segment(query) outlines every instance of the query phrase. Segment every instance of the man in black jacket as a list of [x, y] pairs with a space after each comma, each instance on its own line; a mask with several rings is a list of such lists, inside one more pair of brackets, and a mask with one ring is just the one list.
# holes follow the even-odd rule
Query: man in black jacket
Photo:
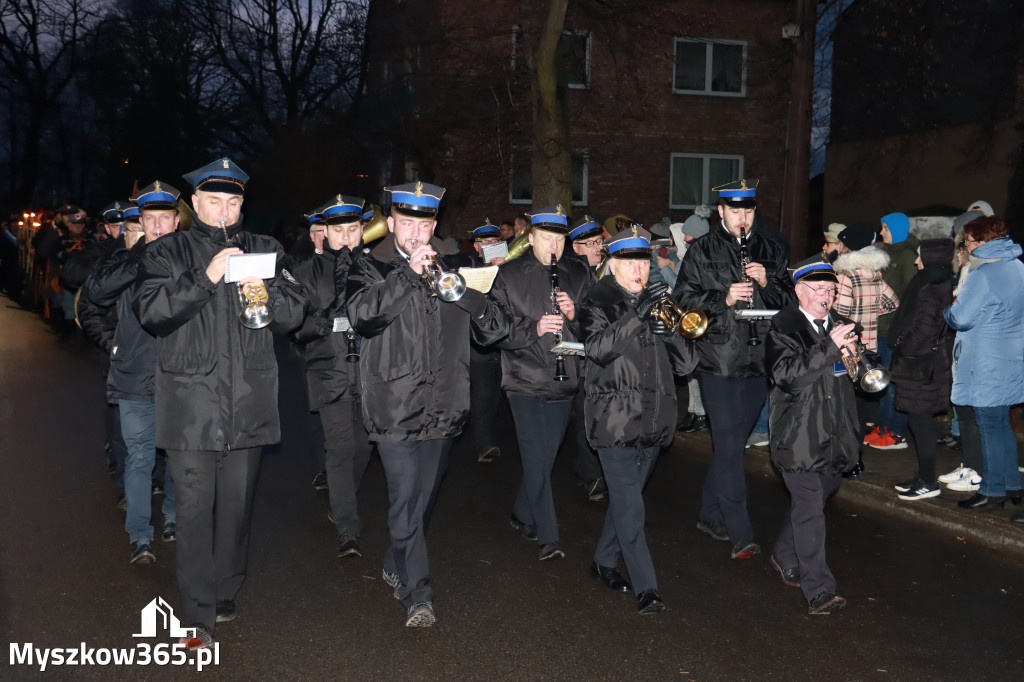
[[326, 447], [325, 469], [332, 518], [338, 535], [338, 557], [361, 556], [358, 540], [361, 534], [361, 523], [357, 511], [357, 491], [370, 458], [371, 448], [362, 415], [358, 365], [358, 339], [348, 320], [346, 304], [346, 285], [353, 252], [361, 245], [363, 198], [339, 195], [314, 211], [324, 225], [326, 237], [318, 251], [302, 259], [291, 260], [288, 270], [302, 286], [308, 304], [303, 325], [291, 335], [302, 348], [310, 408], [320, 414]]
[[564, 375], [558, 376], [559, 364], [551, 349], [560, 340], [576, 342], [581, 338], [575, 304], [583, 299], [596, 280], [585, 263], [571, 252], [564, 255], [568, 230], [568, 220], [560, 204], [531, 213], [530, 251], [503, 266], [494, 285], [492, 296], [513, 315], [509, 336], [498, 345], [502, 350], [502, 384], [512, 409], [523, 470], [523, 479], [517, 494], [510, 523], [528, 539], [537, 541], [539, 561], [563, 558], [550, 480], [551, 472], [571, 415], [573, 400], [579, 387], [579, 357], [571, 355], [564, 358]]
[[[270, 328], [245, 328], [238, 319], [242, 308], [238, 291], [255, 292], [264, 280], [254, 275], [226, 282], [230, 257], [244, 253], [274, 253], [278, 265], [285, 254], [275, 239], [243, 231], [241, 208], [247, 175], [226, 157], [183, 176], [195, 188], [192, 199], [195, 215], [191, 228], [148, 245], [140, 261], [138, 290], [133, 306], [144, 328], [157, 338], [157, 370], [155, 378], [156, 446], [168, 450], [168, 469], [175, 481], [177, 497], [177, 575], [183, 603], [184, 622], [196, 629], [187, 646], [208, 646], [213, 640], [214, 624], [234, 619], [235, 599], [246, 576], [250, 513], [262, 446], [280, 441], [277, 367]], [[282, 331], [299, 326], [303, 309], [302, 293], [285, 272], [276, 269], [268, 284], [269, 304]]]
[[[122, 432], [127, 449], [124, 480], [127, 507], [125, 525], [132, 551], [130, 564], [150, 564], [157, 560], [152, 548], [154, 530], [151, 524], [152, 478], [156, 463], [154, 385], [156, 366], [156, 339], [141, 326], [132, 309], [139, 260], [146, 245], [177, 230], [179, 223], [177, 208], [178, 190], [158, 181], [140, 191], [135, 200], [141, 212], [141, 225], [145, 236], [129, 249], [121, 249], [105, 261], [90, 281], [88, 295], [99, 306], [116, 305], [118, 320], [110, 353], [110, 367], [107, 378], [107, 400], [118, 405]], [[176, 537], [175, 496], [172, 476], [165, 476], [162, 509], [163, 541], [174, 541]]]
[[839, 489], [843, 473], [857, 464], [860, 440], [854, 389], [841, 358], [854, 353], [852, 333], [855, 325], [843, 319], [838, 325], [829, 320], [829, 310], [835, 300], [838, 281], [832, 268], [819, 254], [798, 265], [792, 274], [798, 301], [787, 305], [773, 318], [766, 345], [767, 365], [772, 379], [770, 428], [771, 456], [791, 494], [791, 503], [770, 560], [786, 585], [800, 587], [806, 597], [811, 615], [823, 615], [844, 607], [847, 601], [836, 592], [836, 582], [825, 561], [825, 530], [824, 507], [828, 499]]
[[721, 198], [718, 205], [719, 219], [708, 234], [695, 240], [686, 252], [672, 297], [684, 310], [695, 309], [707, 312], [710, 327], [697, 343], [700, 359], [696, 374], [711, 427], [714, 456], [704, 483], [697, 527], [715, 539], [731, 542], [733, 558], [748, 558], [760, 552], [748, 514], [743, 463], [744, 446], [765, 401], [768, 389], [762, 340], [770, 323], [738, 321], [734, 313], [745, 308], [779, 309], [793, 298], [786, 272], [786, 261], [778, 244], [753, 228], [756, 203], [756, 181], [743, 180], [716, 188]]
[[648, 286], [651, 256], [650, 235], [644, 229], [636, 228], [616, 234], [608, 243], [610, 277], [603, 277], [590, 291], [579, 312], [587, 359], [584, 375], [586, 430], [591, 444], [597, 448], [608, 486], [610, 502], [590, 572], [612, 590], [629, 591], [630, 583], [616, 570], [621, 556], [631, 577], [640, 615], [662, 612], [665, 607], [659, 593], [653, 565], [644, 534], [645, 512], [642, 493], [661, 448], [672, 441], [677, 414], [673, 370], [682, 375], [691, 372], [697, 361], [693, 346], [651, 314], [656, 304], [669, 295], [668, 286], [663, 282]]
[[425, 532], [454, 437], [460, 433], [469, 410], [469, 338], [488, 346], [508, 333], [507, 313], [483, 294], [469, 288], [458, 300], [445, 300], [435, 294], [423, 277], [434, 259], [445, 261], [436, 254], [442, 243], [433, 235], [443, 188], [418, 182], [387, 189], [393, 206], [387, 220], [389, 233], [370, 253], [357, 256], [349, 271], [347, 310], [352, 327], [364, 339], [360, 351], [360, 378], [364, 419], [372, 441], [376, 441], [387, 480], [390, 506], [388, 520], [391, 543], [385, 556], [383, 576], [405, 608], [407, 627], [425, 627], [436, 623], [425, 539]]

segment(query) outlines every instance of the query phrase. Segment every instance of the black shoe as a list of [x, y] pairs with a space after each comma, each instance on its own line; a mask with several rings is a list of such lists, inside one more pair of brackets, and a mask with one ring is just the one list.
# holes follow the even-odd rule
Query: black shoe
[[489, 463], [495, 461], [500, 455], [500, 449], [495, 446], [490, 446], [479, 453], [477, 459], [478, 463]]
[[692, 422], [684, 429], [676, 429], [683, 433], [692, 433], [707, 430], [708, 426], [706, 415], [694, 415]]
[[216, 603], [216, 623], [233, 621], [237, 616], [235, 604], [234, 600], [223, 600]]
[[152, 496], [156, 497], [165, 495], [165, 491], [162, 485], [153, 485], [151, 490]]
[[648, 615], [660, 612], [665, 611], [666, 606], [657, 590], [651, 589], [643, 592], [637, 595], [637, 606], [638, 614], [643, 615]]
[[861, 459], [859, 459], [858, 463], [850, 470], [842, 473], [842, 478], [855, 478], [859, 477], [861, 473], [863, 473], [865, 469]]
[[538, 553], [538, 559], [542, 561], [565, 558], [565, 554], [557, 542], [541, 544]]
[[775, 555], [770, 555], [770, 563], [776, 570], [779, 574], [784, 584], [795, 587], [800, 587], [800, 582], [799, 569], [795, 567], [783, 569], [774, 556]]
[[731, 553], [731, 558], [736, 559], [743, 559], [750, 558], [760, 553], [761, 550], [758, 544], [750, 540], [741, 540], [733, 545]]
[[339, 549], [336, 556], [340, 558], [343, 557], [360, 557], [362, 556], [357, 539], [346, 533], [339, 537]]
[[927, 483], [918, 478], [913, 484], [911, 488], [898, 494], [898, 499], [911, 501], [935, 497], [941, 495], [941, 488], [937, 482]]
[[531, 541], [537, 541], [537, 531], [536, 526], [521, 522], [514, 514], [510, 516], [509, 523], [515, 529], [521, 532], [524, 538]]
[[130, 564], [135, 565], [143, 565], [156, 563], [156, 557], [149, 542], [142, 541], [132, 544], [132, 554], [130, 560]]
[[598, 578], [604, 583], [607, 588], [616, 591], [627, 592], [632, 589], [630, 583], [614, 568], [603, 567], [593, 562], [590, 568], [590, 573], [593, 577]]
[[899, 492], [904, 493], [909, 491], [918, 486], [919, 480], [917, 476], [915, 476], [910, 479], [904, 482], [900, 483], [894, 485], [894, 489]]
[[706, 533], [714, 539], [721, 541], [729, 541], [728, 531], [723, 523], [711, 521], [705, 521], [699, 518], [696, 525], [698, 529]]
[[328, 482], [325, 470], [316, 473], [311, 483], [312, 486], [315, 490], [320, 491], [328, 490]]
[[827, 592], [822, 592], [817, 595], [810, 601], [808, 611], [809, 615], [826, 615], [839, 610], [845, 607], [847, 603], [846, 599], [837, 593]]
[[681, 432], [686, 432], [692, 425], [697, 416], [693, 412], [688, 412], [686, 416], [678, 423], [676, 427], [676, 431]]
[[1010, 501], [1014, 505], [1022, 505], [1022, 490], [1006, 490], [1006, 496]]
[[585, 486], [588, 496], [588, 500], [594, 502], [602, 501], [607, 498], [608, 494], [607, 486], [603, 478], [599, 478], [587, 482]]
[[1005, 503], [1006, 497], [985, 496], [980, 493], [975, 493], [975, 495], [968, 499], [957, 502], [958, 507], [966, 509], [981, 509], [991, 504], [1003, 507]]

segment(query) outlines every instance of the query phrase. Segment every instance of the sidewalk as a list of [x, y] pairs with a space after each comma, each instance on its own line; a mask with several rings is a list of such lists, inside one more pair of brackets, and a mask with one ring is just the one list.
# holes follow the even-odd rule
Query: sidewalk
[[[841, 500], [899, 520], [921, 524], [941, 533], [946, 533], [957, 540], [1013, 554], [1024, 560], [1024, 528], [1008, 521], [1013, 514], [1024, 511], [1024, 506], [1014, 506], [1007, 500], [1004, 508], [990, 506], [980, 510], [967, 510], [957, 507], [956, 502], [970, 497], [975, 493], [960, 493], [944, 489], [938, 497], [914, 501], [899, 500], [893, 485], [908, 479], [916, 472], [916, 456], [912, 446], [899, 450], [880, 450], [864, 446], [863, 455], [865, 470], [859, 477], [844, 480], [837, 496]], [[770, 462], [769, 447], [753, 447], [746, 450], [745, 467], [748, 474], [778, 477]], [[960, 452], [940, 446], [937, 455], [937, 471], [940, 476], [960, 465]], [[710, 431], [689, 434], [676, 434], [676, 439], [685, 442], [691, 439], [705, 439], [710, 452]]]

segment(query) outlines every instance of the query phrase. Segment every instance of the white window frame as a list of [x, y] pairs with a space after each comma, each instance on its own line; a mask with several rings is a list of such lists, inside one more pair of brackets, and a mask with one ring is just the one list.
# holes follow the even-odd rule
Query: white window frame
[[[741, 98], [746, 97], [746, 86], [748, 47], [747, 41], [738, 40], [683, 37], [675, 37], [673, 45], [673, 71], [671, 85], [673, 94]], [[713, 70], [713, 48], [715, 44], [742, 45], [741, 76], [741, 86], [739, 92], [729, 92], [715, 91], [711, 89]], [[705, 73], [705, 88], [701, 90], [691, 90], [679, 89], [675, 88], [676, 78], [676, 56], [679, 42], [704, 44], [706, 50]]]
[[[582, 160], [581, 200], [572, 200], [572, 206], [587, 206], [589, 201], [589, 148], [575, 148], [572, 155]], [[533, 148], [526, 146], [517, 146], [512, 149], [512, 166], [509, 177], [508, 204], [513, 205], [532, 206], [533, 199], [517, 199], [512, 195], [515, 169], [515, 156], [519, 154], [530, 154]], [[531, 169], [531, 181], [532, 179], [532, 167]]]
[[584, 64], [586, 83], [576, 83], [568, 82], [567, 85], [569, 90], [589, 90], [591, 86], [591, 69], [592, 37], [592, 32], [588, 30], [566, 30], [562, 32], [564, 36], [586, 36], [586, 44]]
[[739, 168], [737, 178], [744, 178], [744, 159], [743, 155], [684, 153], [670, 153], [669, 206], [673, 210], [693, 210], [698, 204], [678, 204], [672, 203], [672, 192], [674, 184], [674, 161], [678, 158], [694, 158], [702, 160], [702, 176], [701, 203], [711, 205], [711, 191], [709, 173], [711, 160], [719, 160], [738, 161]]

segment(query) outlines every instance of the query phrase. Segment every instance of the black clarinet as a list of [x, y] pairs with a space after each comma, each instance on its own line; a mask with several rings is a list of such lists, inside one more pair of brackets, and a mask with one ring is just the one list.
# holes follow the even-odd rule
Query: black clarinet
[[[750, 261], [747, 244], [746, 228], [740, 226], [740, 248], [741, 270], [744, 282], [748, 283], [752, 280], [746, 273], [746, 268]], [[747, 321], [748, 329], [748, 334], [747, 345], [752, 346], [757, 346], [762, 343], [756, 328], [756, 320], [751, 319]], [[753, 291], [747, 299], [747, 309], [752, 309], [754, 305]]]
[[[560, 290], [559, 287], [557, 267], [557, 256], [552, 253], [550, 265], [550, 279], [551, 291], [550, 296], [552, 304], [551, 314], [562, 315], [557, 302], [557, 296]], [[568, 380], [566, 373], [564, 355], [560, 353], [556, 355], [556, 364], [554, 380], [559, 382]], [[556, 344], [562, 342], [562, 333], [560, 331], [554, 333]]]

